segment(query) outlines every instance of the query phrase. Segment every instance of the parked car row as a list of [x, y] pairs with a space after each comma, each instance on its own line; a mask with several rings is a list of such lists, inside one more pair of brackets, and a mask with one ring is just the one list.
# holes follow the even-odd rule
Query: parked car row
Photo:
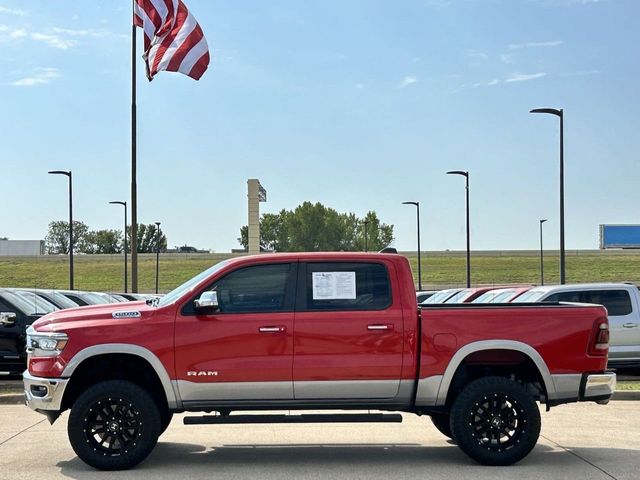
[[635, 285], [627, 283], [596, 283], [592, 284], [579, 284], [536, 286], [514, 286], [446, 289], [436, 292], [419, 305], [467, 303], [549, 303], [566, 302], [603, 305], [607, 309], [610, 327], [610, 345], [608, 366], [613, 368], [640, 367], [640, 292]]
[[29, 289], [21, 288], [0, 288], [0, 376], [17, 375], [21, 374], [26, 365], [26, 329], [36, 320], [42, 316], [55, 311], [85, 306], [144, 300], [157, 296], [129, 293], [113, 294], [101, 292], [89, 292], [68, 290]]

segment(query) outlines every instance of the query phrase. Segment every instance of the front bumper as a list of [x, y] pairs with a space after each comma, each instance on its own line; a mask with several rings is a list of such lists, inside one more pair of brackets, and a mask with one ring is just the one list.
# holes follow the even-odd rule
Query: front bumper
[[32, 376], [28, 371], [24, 371], [23, 376], [25, 399], [26, 405], [32, 409], [41, 413], [45, 413], [48, 411], [59, 412], [61, 408], [64, 392], [70, 379], [58, 378], [45, 378]]
[[602, 374], [591, 374], [585, 375], [582, 388], [581, 389], [581, 399], [587, 401], [596, 401], [600, 403], [606, 403], [614, 393], [617, 381], [616, 378], [616, 374], [612, 372], [607, 372]]

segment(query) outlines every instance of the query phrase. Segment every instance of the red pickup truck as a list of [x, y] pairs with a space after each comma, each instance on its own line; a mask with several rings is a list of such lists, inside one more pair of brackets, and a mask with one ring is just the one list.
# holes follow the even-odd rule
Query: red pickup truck
[[[158, 300], [77, 308], [50, 313], [34, 323], [28, 334], [28, 369], [24, 374], [26, 404], [53, 421], [69, 408], [68, 433], [72, 447], [83, 462], [100, 469], [124, 469], [138, 464], [149, 454], [176, 412], [217, 412], [211, 415], [185, 416], [184, 424], [351, 422], [395, 422], [403, 420], [398, 411], [430, 416], [435, 426], [478, 463], [493, 465], [509, 465], [525, 457], [537, 443], [540, 427], [539, 402], [549, 407], [574, 401], [608, 402], [615, 386], [615, 375], [605, 371], [608, 351], [608, 319], [604, 307], [582, 304], [433, 305], [421, 310], [416, 305], [413, 278], [407, 259], [395, 253], [300, 253], [251, 256], [222, 261]], [[241, 411], [344, 409], [343, 414], [245, 414]], [[388, 413], [359, 413], [355, 411], [374, 410]]]

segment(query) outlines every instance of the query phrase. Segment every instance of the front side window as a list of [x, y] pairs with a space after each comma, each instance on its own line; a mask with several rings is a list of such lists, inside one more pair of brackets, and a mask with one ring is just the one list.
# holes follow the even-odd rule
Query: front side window
[[273, 264], [271, 265], [261, 265], [242, 268], [234, 271], [225, 276], [209, 289], [217, 292], [220, 313], [247, 313], [284, 311], [287, 291], [287, 287], [291, 264]]
[[388, 273], [384, 265], [376, 263], [347, 263], [337, 262], [333, 263], [307, 263], [306, 278], [306, 310], [381, 310], [387, 308], [391, 303], [391, 292]]

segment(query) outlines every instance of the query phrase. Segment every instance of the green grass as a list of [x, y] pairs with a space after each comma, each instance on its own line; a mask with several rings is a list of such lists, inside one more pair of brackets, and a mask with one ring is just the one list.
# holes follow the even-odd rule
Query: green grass
[[[621, 251], [567, 251], [567, 282], [628, 281], [640, 283], [640, 253]], [[537, 252], [474, 252], [472, 256], [472, 285], [535, 284], [540, 282], [539, 257]], [[68, 288], [68, 258], [64, 256], [40, 256], [36, 257], [0, 257], [0, 287]], [[111, 291], [123, 291], [123, 258], [117, 255], [78, 255], [75, 259], [75, 285], [77, 289]], [[465, 285], [465, 255], [459, 252], [427, 252], [422, 255], [423, 289], [433, 289]], [[168, 291], [213, 264], [233, 255], [229, 254], [164, 254], [160, 260], [160, 291]], [[153, 291], [155, 284], [155, 254], [139, 255], [139, 290], [145, 292]], [[548, 252], [545, 256], [545, 283], [558, 283], [558, 253]], [[415, 254], [407, 254], [414, 270], [416, 275], [417, 258]]]
[[619, 381], [616, 386], [616, 390], [626, 390], [624, 391], [633, 390], [640, 390], [640, 381]]

